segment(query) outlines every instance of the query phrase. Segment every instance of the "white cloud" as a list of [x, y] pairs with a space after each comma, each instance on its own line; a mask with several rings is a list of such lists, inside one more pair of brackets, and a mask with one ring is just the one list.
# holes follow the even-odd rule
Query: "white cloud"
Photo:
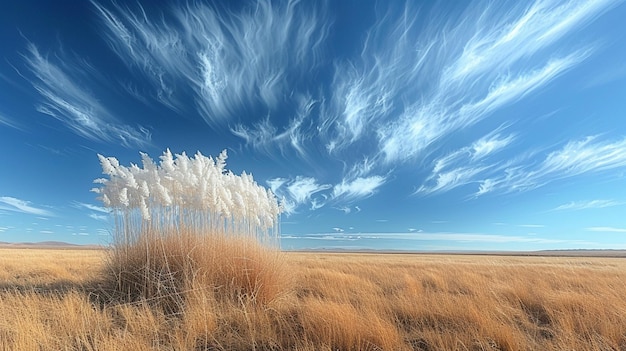
[[0, 197], [0, 209], [34, 215], [50, 217], [55, 216], [52, 212], [48, 210], [32, 206], [30, 202], [12, 197], [2, 196], [4, 197]]
[[299, 206], [305, 204], [310, 204], [310, 208], [313, 210], [323, 207], [326, 202], [312, 197], [315, 194], [322, 192], [331, 188], [331, 185], [325, 184], [319, 184], [315, 178], [309, 177], [298, 176], [294, 179], [276, 178], [267, 181], [267, 182], [271, 189], [278, 198], [284, 198], [281, 202], [284, 208], [285, 213], [290, 214], [294, 213]]
[[142, 127], [135, 128], [118, 122], [111, 112], [87, 89], [85, 84], [80, 83], [78, 77], [84, 74], [77, 65], [71, 66], [66, 58], [58, 65], [51, 62], [48, 58], [41, 55], [35, 44], [28, 45], [29, 55], [25, 56], [26, 62], [37, 79], [30, 82], [44, 100], [36, 107], [39, 112], [53, 117], [63, 123], [76, 134], [89, 140], [107, 142], [116, 142], [128, 147], [145, 146], [150, 144], [151, 135], [149, 131]]
[[298, 176], [295, 180], [291, 181], [289, 185], [286, 186], [286, 189], [291, 198], [298, 204], [304, 203], [310, 199], [312, 195], [316, 193], [330, 188], [331, 186], [327, 184], [318, 184], [316, 179], [308, 177], [302, 177]]
[[241, 123], [236, 125], [230, 129], [230, 132], [244, 140], [246, 145], [258, 151], [270, 156], [275, 156], [277, 150], [284, 157], [288, 156], [288, 151], [292, 151], [300, 158], [311, 162], [310, 157], [307, 152], [307, 148], [310, 137], [310, 131], [303, 127], [304, 122], [309, 116], [311, 106], [316, 102], [309, 99], [310, 100], [302, 100], [302, 107], [303, 111], [298, 112], [297, 116], [291, 119], [288, 125], [280, 132], [276, 126], [274, 126], [268, 117], [250, 127]]
[[336, 209], [341, 211], [345, 213], [343, 214], [347, 214], [351, 213], [352, 209], [350, 207], [346, 206], [342, 207], [337, 207]]
[[626, 233], [626, 228], [605, 227], [604, 227], [589, 227], [585, 229], [588, 231], [597, 232], [601, 232], [620, 233]]
[[105, 215], [98, 214], [94, 213], [90, 213], [88, 216], [93, 219], [100, 221], [107, 221], [111, 218], [109, 216]]
[[626, 204], [625, 202], [621, 202], [613, 200], [589, 200], [585, 201], [573, 201], [556, 207], [552, 211], [572, 211], [590, 209], [594, 209], [618, 206]]
[[[152, 84], [153, 98], [178, 112], [188, 111], [188, 103], [179, 97], [192, 93], [196, 110], [211, 126], [226, 126], [250, 147], [273, 156], [276, 150], [286, 157], [287, 149], [310, 161], [310, 146], [324, 144], [327, 151], [340, 157], [366, 145], [371, 148], [363, 157], [368, 163], [359, 176], [367, 176], [373, 167], [387, 167], [379, 161], [398, 163], [421, 157], [430, 149], [438, 147], [443, 138], [486, 118], [494, 111], [544, 87], [566, 71], [577, 66], [594, 52], [585, 45], [568, 44], [572, 49], [550, 51], [557, 42], [594, 20], [619, 1], [575, 1], [564, 4], [540, 0], [533, 3], [504, 7], [478, 3], [470, 5], [457, 21], [444, 16], [436, 6], [430, 13], [420, 11], [409, 3], [397, 10], [390, 9], [377, 19], [365, 36], [357, 57], [335, 60], [332, 83], [311, 94], [305, 84], [323, 63], [321, 50], [328, 35], [332, 20], [323, 7], [295, 1], [276, 3], [264, 1], [224, 14], [211, 5], [191, 4], [176, 6], [157, 16], [149, 16], [138, 4], [135, 11], [115, 3], [108, 8], [92, 2], [102, 21], [103, 35], [112, 49], [132, 71], [144, 75]], [[504, 138], [476, 144], [473, 152], [476, 159], [487, 156], [511, 142]], [[268, 118], [254, 125], [240, 112], [261, 106], [268, 114]], [[287, 123], [269, 114], [280, 108], [294, 114]], [[137, 88], [124, 84], [122, 88], [138, 97]]]
[[494, 175], [483, 181], [476, 195], [480, 195], [490, 192], [499, 191], [508, 192], [533, 190], [556, 180], [587, 174], [596, 173], [626, 167], [626, 138], [615, 141], [608, 141], [598, 140], [598, 136], [590, 136], [582, 139], [568, 142], [565, 146], [548, 154], [543, 161], [536, 166], [519, 164], [507, 168], [499, 174]]
[[174, 7], [170, 12], [149, 18], [140, 6], [136, 13], [115, 4], [110, 10], [92, 1], [104, 23], [104, 36], [116, 54], [132, 69], [139, 69], [152, 83], [156, 100], [176, 110], [185, 110], [184, 104], [178, 97], [178, 90], [191, 89], [198, 111], [210, 125], [217, 126], [234, 117], [246, 107], [256, 105], [259, 101], [265, 108], [274, 108], [290, 91], [287, 81], [299, 80], [318, 65], [321, 46], [328, 33], [327, 22], [319, 19], [324, 16], [323, 10], [295, 1], [288, 1], [277, 3], [263, 0], [234, 12], [219, 12], [214, 6], [198, 3], [191, 3]]
[[107, 214], [110, 213], [110, 209], [104, 207], [86, 203], [78, 202], [74, 202], [74, 206], [78, 208], [85, 208], [94, 211]]
[[486, 167], [470, 168], [465, 167], [461, 168], [453, 169], [449, 171], [431, 175], [430, 179], [435, 178], [433, 179], [434, 185], [423, 185], [418, 189], [416, 193], [423, 193], [428, 194], [432, 193], [449, 191], [455, 188], [475, 182], [475, 176], [487, 169]]
[[277, 194], [278, 189], [282, 187], [287, 181], [287, 179], [283, 178], [273, 178], [275, 179], [271, 179], [266, 182], [270, 187], [271, 191], [275, 194]]
[[444, 77], [444, 81], [455, 82], [466, 82], [478, 75], [487, 73], [492, 70], [498, 70], [508, 68], [520, 60], [528, 57], [549, 46], [566, 35], [590, 22], [619, 2], [611, 0], [591, 1], [572, 1], [563, 3], [546, 0], [537, 0], [529, 6], [512, 7], [508, 12], [497, 13], [497, 18], [492, 17], [491, 7], [487, 7], [483, 10], [477, 9], [469, 10], [478, 15], [477, 22], [471, 23], [478, 29], [464, 45], [462, 53], [453, 65], [448, 68]]
[[[515, 140], [515, 135], [511, 134], [503, 137], [501, 133], [503, 127], [501, 127], [477, 140], [470, 145], [463, 147], [444, 156], [438, 158], [433, 161], [433, 168], [431, 173], [416, 192], [427, 194], [439, 192], [445, 192], [461, 186], [473, 183], [483, 183], [479, 176], [495, 169], [493, 165], [489, 165], [486, 161], [490, 156], [506, 148], [509, 144]], [[488, 184], [481, 184], [481, 189], [487, 189]]]
[[15, 120], [6, 116], [1, 113], [0, 114], [0, 126], [2, 125], [15, 129], [19, 130], [24, 131], [23, 127], [22, 127], [14, 121]]
[[[478, 89], [483, 95], [473, 96], [469, 94], [471, 100], [467, 100], [468, 93], [464, 90], [451, 92], [441, 91], [435, 95], [442, 101], [417, 102], [407, 107], [396, 123], [392, 123], [380, 129], [378, 136], [381, 147], [381, 152], [387, 162], [407, 161], [417, 156], [445, 136], [462, 129], [467, 128], [486, 118], [495, 110], [505, 105], [515, 102], [530, 93], [544, 86], [559, 75], [581, 62], [589, 56], [589, 51], [580, 51], [558, 59], [553, 59], [540, 68], [526, 71], [514, 76], [508, 76], [491, 81], [489, 87], [482, 91]], [[455, 97], [455, 101], [447, 101]]]
[[520, 224], [519, 227], [528, 228], [544, 228], [545, 226], [546, 225], [536, 224]]
[[482, 159], [490, 155], [499, 151], [507, 146], [515, 139], [514, 135], [503, 137], [499, 134], [494, 135], [490, 134], [480, 139], [472, 144], [470, 148], [471, 152], [470, 154], [473, 159]]
[[280, 198], [284, 198], [282, 203], [286, 213], [289, 214], [295, 213], [296, 209], [302, 205], [307, 204], [312, 211], [323, 207], [330, 203], [333, 207], [349, 214], [353, 209], [357, 212], [362, 211], [359, 206], [352, 207], [347, 205], [373, 195], [381, 185], [385, 184], [386, 178], [381, 176], [361, 177], [351, 180], [344, 180], [340, 183], [333, 186], [329, 184], [320, 184], [318, 180], [311, 177], [298, 176], [292, 179], [278, 178], [271, 179], [267, 182], [273, 192]]
[[[270, 185], [273, 191], [286, 199], [283, 205], [290, 211], [305, 203], [315, 210], [330, 201], [351, 201], [372, 195], [387, 180], [390, 170], [399, 163], [418, 161], [427, 163], [444, 141], [490, 117], [499, 109], [513, 104], [547, 86], [559, 77], [587, 60], [595, 51], [596, 45], [571, 37], [620, 1], [614, 0], [556, 2], [549, 0], [495, 5], [483, 2], [472, 3], [461, 13], [451, 15], [436, 5], [428, 12], [409, 3], [385, 7], [359, 44], [356, 55], [348, 54], [331, 62], [323, 60], [322, 50], [333, 20], [326, 14], [326, 6], [296, 1], [275, 2], [264, 0], [225, 13], [213, 6], [197, 3], [172, 6], [171, 10], [152, 16], [136, 5], [136, 11], [116, 3], [106, 7], [91, 1], [102, 21], [104, 38], [130, 70], [147, 78], [153, 91], [153, 98], [176, 111], [187, 111], [189, 103], [179, 97], [191, 94], [196, 112], [211, 126], [227, 129], [248, 147], [271, 157], [298, 158], [314, 164], [314, 152], [325, 152], [340, 160], [351, 160], [344, 165], [343, 180], [329, 193], [318, 184], [298, 184], [298, 179]], [[522, 183], [525, 167], [521, 164], [509, 167], [491, 162], [494, 156], [517, 140], [516, 134], [506, 134], [498, 129], [471, 144], [436, 160], [432, 172], [416, 192], [425, 194], [448, 191], [469, 184], [477, 184], [477, 196], [509, 188], [528, 189], [539, 185]], [[318, 84], [313, 92], [308, 84], [322, 65], [335, 69], [328, 85]], [[253, 108], [268, 116], [263, 119], [245, 117]], [[136, 87], [123, 86], [135, 95]]]
[[[441, 232], [409, 232], [401, 233], [358, 233], [358, 239], [371, 239], [390, 240], [397, 239], [419, 241], [444, 241], [464, 243], [470, 242], [493, 243], [519, 243], [542, 244], [554, 244], [575, 243], [578, 245], [591, 243], [577, 240], [568, 240], [543, 238], [536, 235], [519, 236], [495, 234], [473, 233]], [[326, 240], [336, 240], [355, 239], [354, 234], [346, 234], [339, 232], [331, 233], [311, 234], [297, 237], [300, 238]]]
[[372, 176], [368, 177], [361, 177], [351, 180], [344, 180], [339, 184], [338, 184], [333, 187], [332, 196], [333, 199], [340, 199], [344, 201], [353, 201], [365, 198], [373, 195], [378, 188], [386, 182], [386, 178], [381, 176]]
[[[419, 14], [429, 18], [422, 22], [410, 2], [399, 11], [390, 10], [379, 18], [368, 33], [357, 58], [336, 63], [331, 97], [321, 102], [319, 136], [324, 141], [328, 152], [339, 157], [375, 147], [374, 152], [362, 155], [368, 162], [361, 176], [401, 163], [426, 160], [452, 136], [478, 124], [503, 107], [511, 105], [547, 86], [559, 77], [587, 60], [595, 51], [595, 43], [571, 42], [565, 47], [557, 43], [583, 28], [620, 1], [575, 1], [564, 4], [547, 0], [538, 0], [530, 4], [509, 4], [505, 7], [476, 2], [457, 18], [443, 17], [437, 9]], [[423, 186], [422, 191], [445, 191], [470, 182], [484, 182], [480, 194], [489, 192], [496, 182], [479, 177], [485, 169], [470, 163], [455, 166], [451, 163], [445, 174], [431, 176], [431, 183]], [[450, 156], [457, 162], [468, 154], [472, 161], [483, 161], [511, 144], [517, 136], [493, 133]]]

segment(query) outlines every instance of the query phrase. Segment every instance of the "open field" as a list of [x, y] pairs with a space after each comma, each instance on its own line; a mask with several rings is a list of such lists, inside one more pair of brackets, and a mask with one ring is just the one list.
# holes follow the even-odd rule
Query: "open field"
[[99, 250], [14, 249], [0, 249], [0, 350], [389, 350], [626, 350], [626, 259], [601, 257], [525, 257], [519, 256], [340, 253], [284, 253], [282, 266], [273, 268], [285, 270], [289, 278], [280, 293], [262, 303], [244, 296], [237, 299], [219, 299], [205, 290], [191, 291], [179, 311], [170, 312], [157, 308], [148, 301], [125, 302], [110, 297], [102, 280], [106, 252]]

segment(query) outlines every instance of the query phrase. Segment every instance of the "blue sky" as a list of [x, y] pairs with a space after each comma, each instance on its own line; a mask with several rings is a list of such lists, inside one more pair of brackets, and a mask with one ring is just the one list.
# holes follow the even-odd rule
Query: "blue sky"
[[235, 173], [248, 172], [283, 199], [286, 211], [281, 217], [284, 248], [364, 248], [429, 250], [523, 250], [595, 248], [626, 249], [626, 52], [625, 3], [616, 0], [459, 2], [427, 1], [269, 1], [179, 2], [43, 1], [3, 1], [0, 10], [0, 147], [4, 150], [0, 170], [0, 241], [18, 242], [55, 240], [84, 244], [109, 242], [112, 226], [107, 212], [90, 189], [101, 175], [97, 154], [117, 157], [122, 164], [139, 163], [141, 151], [157, 159], [167, 147], [176, 153], [215, 155], [226, 148], [229, 168]]

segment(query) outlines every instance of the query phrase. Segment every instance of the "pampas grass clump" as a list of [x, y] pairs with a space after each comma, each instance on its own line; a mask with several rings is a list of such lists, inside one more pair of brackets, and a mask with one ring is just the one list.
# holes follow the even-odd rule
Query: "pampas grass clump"
[[225, 169], [226, 151], [215, 160], [197, 153], [192, 159], [184, 154], [173, 156], [168, 149], [161, 157], [161, 162], [157, 165], [146, 154], [142, 154], [143, 168], [133, 164], [129, 167], [121, 166], [116, 158], [99, 156], [103, 171], [109, 178], [95, 180], [102, 186], [93, 190], [112, 212], [115, 220], [114, 238], [108, 261], [110, 285], [116, 296], [130, 302], [145, 302], [159, 307], [169, 314], [182, 313], [188, 300], [199, 293], [210, 299], [240, 303], [267, 304], [282, 295], [289, 281], [281, 268], [281, 255], [279, 251], [278, 217], [280, 208], [274, 194], [258, 185], [249, 174], [236, 175]]

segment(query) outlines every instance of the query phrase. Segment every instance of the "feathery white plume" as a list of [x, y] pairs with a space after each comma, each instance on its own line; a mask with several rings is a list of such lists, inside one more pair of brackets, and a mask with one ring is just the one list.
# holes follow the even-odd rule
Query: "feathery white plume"
[[102, 186], [91, 190], [99, 194], [104, 205], [114, 210], [119, 233], [123, 233], [126, 240], [133, 240], [146, 233], [160, 233], [185, 229], [218, 234], [255, 236], [259, 239], [276, 239], [278, 235], [278, 217], [282, 209], [271, 190], [258, 185], [250, 174], [243, 172], [239, 177], [226, 169], [227, 151], [222, 151], [216, 159], [204, 156], [199, 151], [191, 158], [184, 153], [173, 155], [168, 148], [160, 157], [160, 161], [158, 165], [146, 154], [141, 152], [142, 168], [132, 163], [129, 167], [121, 166], [116, 158], [98, 155], [104, 173], [108, 178], [100, 178], [93, 181]]

